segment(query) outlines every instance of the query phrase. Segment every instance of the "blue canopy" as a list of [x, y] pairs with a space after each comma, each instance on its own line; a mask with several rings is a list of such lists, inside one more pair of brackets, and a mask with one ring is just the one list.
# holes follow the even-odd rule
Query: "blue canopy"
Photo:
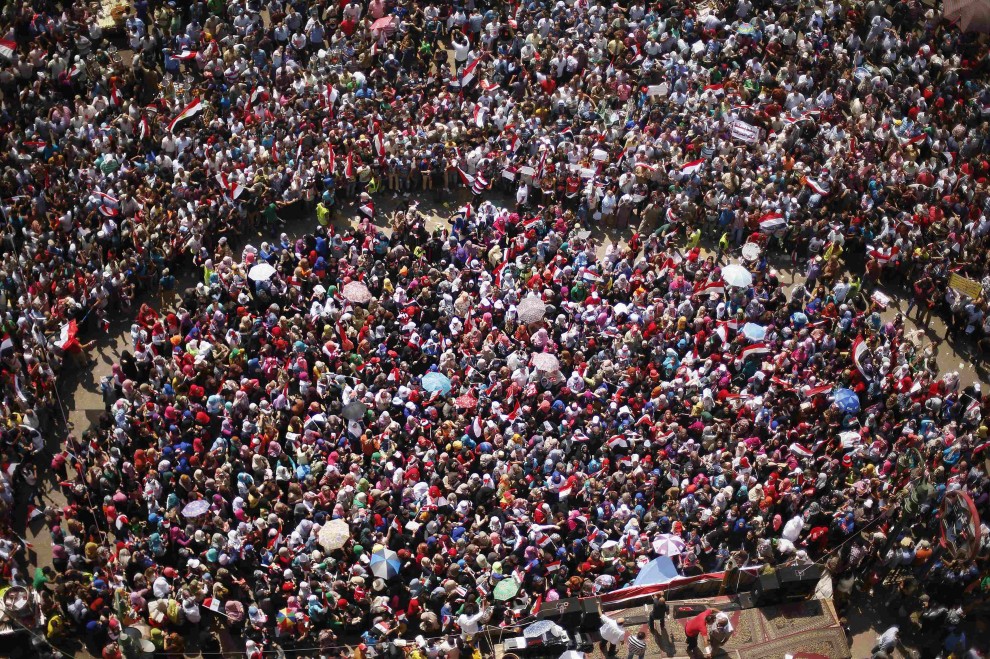
[[834, 402], [840, 411], [846, 414], [854, 414], [859, 412], [861, 408], [860, 401], [857, 394], [853, 390], [845, 388], [841, 388], [836, 390], [834, 397]]
[[653, 560], [642, 568], [633, 583], [634, 586], [658, 584], [666, 583], [680, 576], [678, 571], [671, 557], [667, 556], [660, 556]]

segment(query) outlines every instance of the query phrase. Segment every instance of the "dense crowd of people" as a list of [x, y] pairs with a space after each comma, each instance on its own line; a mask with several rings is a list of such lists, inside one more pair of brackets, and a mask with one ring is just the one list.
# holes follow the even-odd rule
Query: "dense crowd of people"
[[[986, 311], [990, 94], [987, 45], [917, 2], [692, 2], [420, 3], [407, 0], [134, 2], [115, 35], [85, 3], [9, 2], [0, 13], [2, 288], [3, 579], [40, 590], [51, 645], [82, 637], [93, 655], [122, 656], [130, 627], [144, 625], [156, 650], [176, 655], [214, 620], [244, 639], [253, 658], [278, 646], [331, 656], [457, 657], [474, 652], [490, 631], [526, 623], [544, 602], [616, 591], [673, 542], [681, 575], [819, 562], [831, 573], [838, 607], [889, 588], [904, 632], [915, 629], [928, 656], [984, 656], [987, 637], [972, 633], [990, 589], [987, 555], [987, 401], [978, 385], [937, 369], [937, 345], [882, 311], [889, 298], [872, 295], [877, 281], [902, 294], [920, 324], [943, 315], [949, 338], [981, 360], [990, 335]], [[127, 349], [102, 387], [108, 409], [97, 424], [46, 447], [46, 418], [60, 418], [58, 375], [90, 366], [92, 343], [120, 316], [133, 320]], [[29, 566], [13, 513], [25, 501], [46, 515], [53, 549], [52, 566]], [[415, 203], [455, 199], [457, 210], [436, 226]], [[47, 507], [39, 491], [49, 473], [68, 504]], [[305, 234], [289, 237], [283, 226], [290, 217], [316, 217]], [[797, 283], [768, 265], [770, 257], [801, 277]], [[887, 657], [897, 629], [873, 653]]]

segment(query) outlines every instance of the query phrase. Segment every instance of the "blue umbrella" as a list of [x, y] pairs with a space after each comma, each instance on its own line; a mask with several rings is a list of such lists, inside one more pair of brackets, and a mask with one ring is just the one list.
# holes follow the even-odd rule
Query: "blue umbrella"
[[381, 549], [372, 554], [370, 561], [370, 566], [372, 574], [376, 577], [386, 580], [393, 578], [399, 574], [401, 567], [401, 563], [396, 552], [386, 549]]
[[859, 412], [861, 408], [860, 401], [857, 394], [852, 390], [845, 388], [841, 388], [836, 390], [834, 397], [834, 402], [840, 411], [846, 414], [854, 414]]
[[449, 379], [439, 372], [429, 372], [423, 376], [421, 382], [423, 389], [429, 392], [439, 392], [443, 395], [447, 395], [451, 390], [451, 383]]
[[755, 323], [747, 323], [743, 326], [742, 331], [743, 335], [750, 341], [762, 341], [766, 335], [766, 327], [754, 324]]

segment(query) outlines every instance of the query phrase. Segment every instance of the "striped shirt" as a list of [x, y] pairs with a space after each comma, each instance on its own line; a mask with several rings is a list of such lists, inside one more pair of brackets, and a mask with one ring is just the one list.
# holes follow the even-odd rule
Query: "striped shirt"
[[630, 656], [636, 656], [643, 657], [645, 654], [647, 646], [645, 640], [638, 637], [638, 635], [634, 635], [629, 637], [627, 641]]

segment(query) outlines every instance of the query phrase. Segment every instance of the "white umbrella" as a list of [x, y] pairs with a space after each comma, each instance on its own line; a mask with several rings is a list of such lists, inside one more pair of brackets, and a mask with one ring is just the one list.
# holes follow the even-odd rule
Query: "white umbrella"
[[351, 281], [344, 285], [342, 292], [343, 296], [348, 300], [355, 303], [362, 304], [368, 303], [373, 297], [368, 288], [363, 282], [357, 281]]
[[946, 20], [957, 23], [962, 31], [990, 32], [990, 0], [944, 0], [943, 13]]
[[538, 322], [543, 319], [546, 312], [546, 304], [539, 298], [535, 296], [530, 296], [521, 301], [517, 308], [517, 312], [518, 318], [521, 323], [528, 324]]
[[662, 534], [653, 539], [653, 548], [660, 556], [672, 556], [682, 554], [685, 548], [685, 544], [681, 538], [672, 534]]
[[751, 285], [753, 280], [752, 274], [743, 266], [736, 264], [732, 264], [725, 266], [722, 270], [722, 278], [725, 283], [731, 286], [738, 287], [747, 287]]
[[268, 281], [276, 273], [276, 269], [273, 266], [266, 262], [261, 262], [251, 268], [248, 274], [249, 279], [256, 281]]
[[534, 367], [545, 373], [553, 373], [559, 370], [559, 362], [558, 358], [551, 354], [547, 353], [539, 353], [534, 356], [532, 362]]
[[343, 547], [351, 536], [349, 526], [345, 520], [341, 519], [335, 519], [326, 523], [320, 530], [318, 537], [318, 541], [326, 550], [331, 551]]

